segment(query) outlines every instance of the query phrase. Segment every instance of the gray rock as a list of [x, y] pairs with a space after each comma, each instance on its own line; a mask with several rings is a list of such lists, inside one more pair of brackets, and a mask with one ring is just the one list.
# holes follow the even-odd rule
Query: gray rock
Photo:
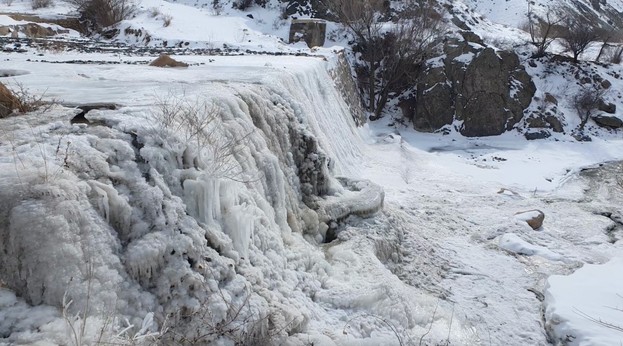
[[616, 112], [616, 105], [612, 103], [606, 103], [605, 101], [601, 100], [599, 100], [598, 107], [598, 109], [604, 112], [611, 114], [615, 114]]
[[528, 128], [535, 129], [550, 129], [555, 132], [560, 133], [564, 131], [564, 129], [560, 119], [548, 112], [544, 114], [534, 113], [527, 117], [525, 121]]
[[528, 140], [532, 140], [543, 139], [547, 138], [551, 136], [550, 132], [546, 130], [540, 130], [542, 131], [532, 132], [528, 132], [524, 134], [524, 137]]
[[[531, 78], [520, 63], [516, 54], [512, 52], [496, 51], [491, 48], [484, 48], [472, 43], [449, 41], [444, 48], [446, 56], [442, 64], [438, 63], [425, 71], [417, 84], [416, 100], [415, 107], [407, 108], [406, 116], [412, 120], [417, 130], [434, 131], [457, 120], [462, 121], [461, 133], [466, 136], [481, 136], [498, 135], [510, 129], [522, 119], [524, 109], [528, 107], [536, 90]], [[416, 110], [410, 114], [411, 109]]]
[[598, 114], [600, 115], [593, 116], [592, 118], [595, 122], [598, 125], [603, 127], [614, 128], [619, 128], [623, 127], [623, 120], [615, 116], [608, 115], [602, 114]]
[[556, 105], [558, 105], [558, 102], [555, 96], [551, 94], [546, 92], [544, 95], [544, 98], [545, 102], [550, 103]]

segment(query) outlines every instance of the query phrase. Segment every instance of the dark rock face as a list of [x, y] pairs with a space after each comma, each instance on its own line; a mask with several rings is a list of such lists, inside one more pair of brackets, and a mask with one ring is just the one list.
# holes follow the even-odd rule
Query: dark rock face
[[425, 69], [417, 87], [413, 114], [404, 114], [412, 119], [416, 129], [423, 131], [434, 131], [457, 120], [462, 122], [460, 132], [467, 137], [498, 135], [510, 129], [522, 119], [524, 109], [528, 107], [536, 90], [531, 78], [520, 63], [516, 53], [502, 51], [497, 52], [491, 48], [486, 48], [476, 44], [455, 41], [445, 45], [446, 58]]
[[605, 115], [606, 114], [601, 114], [599, 115], [593, 116], [592, 118], [599, 126], [611, 128], [619, 128], [623, 127], [623, 120], [615, 116]]

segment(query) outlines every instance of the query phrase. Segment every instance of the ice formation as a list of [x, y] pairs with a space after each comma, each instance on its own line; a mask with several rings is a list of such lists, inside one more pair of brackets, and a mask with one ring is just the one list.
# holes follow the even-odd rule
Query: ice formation
[[[256, 343], [287, 339], [295, 344], [306, 338], [332, 343], [340, 337], [338, 333], [329, 338], [308, 330], [317, 319], [345, 318], [347, 311], [331, 317], [322, 306], [322, 300], [347, 310], [380, 306], [379, 313], [405, 321], [389, 302], [361, 299], [341, 307], [330, 292], [320, 293], [332, 270], [319, 244], [325, 239], [328, 222], [338, 222], [351, 214], [368, 217], [381, 209], [384, 191], [372, 182], [334, 178], [334, 174], [353, 174], [361, 162], [360, 139], [353, 119], [322, 63], [312, 63], [301, 72], [282, 74], [279, 78], [257, 83], [209, 83], [210, 99], [197, 92], [195, 105], [217, 105], [213, 107], [194, 108], [191, 118], [173, 115], [164, 123], [158, 107], [131, 108], [125, 111], [93, 111], [87, 115], [90, 125], [70, 125], [71, 110], [54, 108], [45, 121], [35, 115], [0, 120], [12, 137], [3, 142], [0, 216], [0, 278], [9, 290], [0, 291], [3, 305], [22, 311], [30, 305], [50, 306], [36, 327], [8, 319], [0, 322], [0, 340], [11, 343], [60, 342], [70, 336], [63, 327], [70, 323], [108, 327], [109, 334], [135, 341], [146, 335], [156, 335], [163, 343], [185, 340], [204, 344], [219, 341]], [[364, 317], [364, 330], [353, 335], [369, 338], [378, 326], [377, 317]], [[98, 328], [90, 328], [80, 338], [96, 338]], [[126, 323], [105, 323], [107, 316]], [[333, 137], [349, 139], [333, 141]]]

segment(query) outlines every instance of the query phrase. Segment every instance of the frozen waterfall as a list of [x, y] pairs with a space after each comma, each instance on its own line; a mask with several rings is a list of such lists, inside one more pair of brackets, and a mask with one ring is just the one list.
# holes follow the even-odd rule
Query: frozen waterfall
[[[270, 65], [258, 58], [233, 58], [233, 62], [181, 70], [154, 70], [145, 66], [119, 66], [107, 71], [87, 66], [48, 68], [24, 77], [24, 84], [49, 83], [64, 74], [84, 74], [90, 78], [75, 79], [71, 94], [52, 86], [48, 93], [65, 97], [67, 102], [113, 101], [127, 106], [118, 110], [92, 111], [86, 115], [90, 124], [69, 124], [74, 110], [56, 106], [44, 115], [36, 114], [0, 120], [7, 135], [0, 145], [0, 343], [66, 343], [78, 336], [87, 343], [102, 337], [111, 342], [157, 340], [165, 345], [174, 342], [264, 344], [273, 342], [297, 345], [309, 340], [330, 346], [345, 338], [368, 339], [372, 345], [385, 337], [393, 340], [392, 331], [370, 315], [395, 320], [406, 328], [423, 328], [428, 321], [413, 322], [412, 313], [432, 308], [421, 303], [402, 305], [409, 291], [397, 280], [368, 280], [366, 275], [392, 275], [374, 256], [374, 249], [359, 259], [351, 249], [338, 252], [321, 247], [330, 223], [340, 222], [350, 214], [369, 217], [382, 207], [384, 191], [373, 183], [355, 179], [365, 157], [360, 148], [364, 144], [348, 108], [327, 71], [327, 62], [317, 58], [284, 57]], [[166, 95], [179, 108], [163, 122], [162, 105], [153, 100], [153, 80], [169, 83], [154, 90], [157, 96]], [[353, 288], [342, 272], [342, 256], [353, 256], [351, 265], [358, 270], [363, 279]], [[344, 335], [340, 330], [350, 314], [364, 312], [355, 333]]]

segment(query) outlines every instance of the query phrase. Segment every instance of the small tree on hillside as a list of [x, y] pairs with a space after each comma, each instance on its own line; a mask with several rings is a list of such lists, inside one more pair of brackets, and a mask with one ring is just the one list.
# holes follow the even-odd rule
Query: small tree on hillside
[[581, 121], [578, 130], [581, 132], [592, 115], [599, 105], [607, 91], [599, 86], [595, 85], [590, 85], [592, 86], [584, 87], [573, 97], [572, 104], [576, 110]]
[[573, 62], [577, 63], [580, 55], [588, 48], [590, 44], [600, 39], [601, 31], [590, 24], [582, 15], [567, 9], [562, 22], [564, 27], [561, 37], [563, 39], [562, 44], [566, 51], [571, 52], [573, 57]]
[[77, 10], [81, 15], [83, 19], [87, 21], [89, 25], [93, 30], [98, 31], [102, 29], [113, 25], [123, 20], [128, 19], [133, 16], [136, 10], [135, 3], [131, 0], [69, 0], [69, 3], [75, 6]]
[[378, 119], [386, 105], [392, 92], [404, 91], [414, 80], [419, 67], [438, 47], [442, 33], [442, 17], [434, 8], [432, 3], [426, 0], [408, 2], [403, 11], [397, 15], [393, 22], [389, 20], [389, 15], [383, 0], [323, 0], [325, 4], [340, 23], [346, 27], [355, 37], [354, 51], [359, 54], [361, 62], [356, 68], [360, 86], [367, 98], [367, 109], [372, 113], [371, 120]]
[[537, 17], [533, 11], [530, 0], [528, 3], [528, 30], [531, 39], [531, 43], [536, 47], [536, 51], [532, 57], [537, 58], [545, 56], [547, 49], [554, 40], [555, 38], [554, 32], [555, 27], [561, 23], [562, 19], [560, 15], [548, 7], [547, 11], [544, 18]]

